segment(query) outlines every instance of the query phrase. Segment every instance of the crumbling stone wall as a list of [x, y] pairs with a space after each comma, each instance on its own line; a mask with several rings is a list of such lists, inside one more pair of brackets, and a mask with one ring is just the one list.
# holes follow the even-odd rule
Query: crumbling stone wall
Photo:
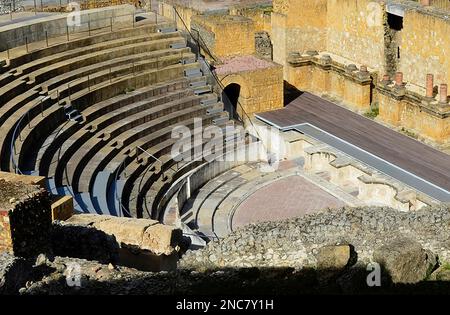
[[268, 33], [263, 31], [264, 32], [257, 32], [255, 33], [255, 37], [256, 55], [264, 59], [272, 60], [272, 51], [273, 47]]
[[20, 257], [34, 257], [41, 253], [51, 253], [50, 238], [51, 219], [50, 196], [48, 192], [38, 186], [32, 185], [27, 185], [21, 182], [7, 182], [0, 179], [0, 216], [2, 219], [2, 224], [0, 232], [0, 251], [8, 252]]

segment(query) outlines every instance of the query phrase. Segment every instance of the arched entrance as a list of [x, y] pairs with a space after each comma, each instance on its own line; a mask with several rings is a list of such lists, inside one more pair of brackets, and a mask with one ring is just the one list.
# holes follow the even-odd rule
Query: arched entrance
[[232, 83], [225, 87], [225, 88], [222, 93], [222, 101], [224, 104], [224, 108], [229, 114], [230, 119], [239, 120], [240, 122], [241, 118], [238, 113], [238, 102], [240, 95], [241, 91], [241, 87], [240, 85], [235, 83]]

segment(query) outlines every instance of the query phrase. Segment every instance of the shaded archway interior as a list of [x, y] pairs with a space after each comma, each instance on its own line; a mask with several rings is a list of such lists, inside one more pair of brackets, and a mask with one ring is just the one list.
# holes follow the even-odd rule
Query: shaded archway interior
[[222, 94], [222, 100], [224, 104], [225, 109], [229, 114], [230, 119], [239, 120], [240, 122], [241, 118], [238, 113], [238, 102], [240, 95], [241, 90], [241, 86], [240, 85], [235, 83], [230, 83], [232, 84], [227, 85], [223, 91]]

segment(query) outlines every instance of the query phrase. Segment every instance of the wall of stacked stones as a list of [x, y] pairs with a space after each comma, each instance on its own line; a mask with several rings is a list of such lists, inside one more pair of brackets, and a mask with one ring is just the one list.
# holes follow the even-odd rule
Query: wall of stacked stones
[[51, 204], [50, 195], [44, 189], [33, 192], [25, 198], [17, 197], [17, 201], [12, 201], [11, 208], [6, 210], [0, 210], [0, 216], [2, 219], [2, 230], [0, 230], [0, 251], [7, 252], [22, 257], [34, 257], [41, 253], [51, 252], [50, 240], [51, 218]]

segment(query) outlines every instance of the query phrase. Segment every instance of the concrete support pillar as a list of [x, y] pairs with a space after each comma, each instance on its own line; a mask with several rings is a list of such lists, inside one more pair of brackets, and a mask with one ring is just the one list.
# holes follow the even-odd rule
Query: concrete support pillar
[[433, 97], [434, 79], [434, 75], [432, 74], [427, 74], [426, 81], [426, 96], [427, 98], [431, 98]]
[[401, 72], [396, 72], [395, 77], [395, 82], [396, 86], [403, 86], [403, 73]]
[[446, 104], [448, 100], [448, 85], [446, 84], [441, 84], [440, 87], [440, 103], [444, 103]]

